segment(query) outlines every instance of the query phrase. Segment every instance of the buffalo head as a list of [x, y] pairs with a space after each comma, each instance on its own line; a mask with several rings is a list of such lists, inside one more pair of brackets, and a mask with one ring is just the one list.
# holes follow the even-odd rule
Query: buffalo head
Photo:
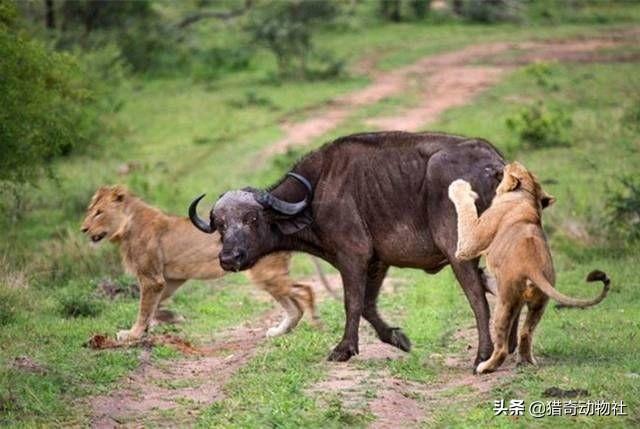
[[219, 258], [222, 268], [229, 271], [241, 271], [249, 268], [264, 255], [272, 251], [279, 235], [288, 235], [300, 231], [312, 222], [309, 207], [313, 192], [311, 185], [304, 177], [294, 173], [288, 173], [287, 176], [294, 178], [305, 187], [306, 197], [299, 202], [288, 202], [273, 195], [269, 192], [252, 188], [230, 191], [221, 195], [211, 210], [208, 222], [197, 216], [197, 205], [204, 195], [194, 199], [189, 208], [189, 216], [192, 222], [197, 228], [206, 233], [220, 232], [223, 245]]

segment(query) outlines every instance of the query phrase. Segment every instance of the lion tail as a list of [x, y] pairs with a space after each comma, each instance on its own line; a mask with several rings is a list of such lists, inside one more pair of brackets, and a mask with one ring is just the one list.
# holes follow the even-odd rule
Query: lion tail
[[[308, 309], [310, 313], [311, 318], [314, 323], [318, 321], [319, 319], [316, 309], [315, 300], [315, 294], [311, 286], [303, 283], [294, 283], [292, 286], [293, 292], [295, 297], [302, 301], [302, 305]], [[295, 304], [300, 306], [300, 301]]]
[[330, 284], [317, 257], [311, 256], [311, 259], [314, 265], [320, 281], [329, 294], [335, 299], [340, 299], [336, 293], [332, 288]]
[[588, 274], [586, 281], [589, 282], [601, 281], [603, 284], [603, 289], [598, 297], [591, 299], [580, 299], [567, 296], [563, 294], [553, 287], [542, 273], [537, 274], [529, 277], [530, 281], [549, 297], [555, 300], [559, 303], [558, 307], [587, 308], [599, 304], [608, 294], [610, 287], [610, 280], [605, 272], [598, 270], [594, 270]]

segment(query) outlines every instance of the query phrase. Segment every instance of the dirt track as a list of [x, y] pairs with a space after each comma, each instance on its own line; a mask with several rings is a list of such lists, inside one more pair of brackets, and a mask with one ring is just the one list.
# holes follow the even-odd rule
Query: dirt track
[[[391, 116], [372, 118], [366, 122], [375, 129], [419, 130], [435, 120], [447, 109], [467, 103], [480, 93], [496, 83], [518, 65], [540, 60], [595, 61], [604, 60], [597, 51], [620, 44], [619, 36], [596, 39], [552, 42], [496, 43], [471, 46], [457, 51], [426, 57], [411, 65], [389, 72], [376, 71], [374, 62], [361, 64], [372, 77], [372, 83], [365, 88], [337, 98], [332, 103], [312, 110], [307, 120], [283, 124], [284, 137], [269, 147], [262, 155], [269, 157], [286, 151], [290, 147], [307, 144], [333, 130], [361, 109], [407, 90], [408, 81], [416, 82], [422, 94], [421, 102]], [[156, 425], [183, 424], [190, 421], [209, 404], [221, 399], [225, 382], [254, 355], [257, 346], [264, 340], [264, 329], [279, 316], [275, 309], [249, 324], [220, 333], [213, 349], [167, 364], [151, 363], [149, 350], [141, 352], [141, 366], [122, 382], [121, 388], [106, 395], [91, 398], [92, 424], [98, 427], [139, 426], [142, 421]], [[359, 362], [383, 359], [400, 359], [404, 354], [391, 347], [380, 343], [367, 328], [363, 329], [361, 354], [348, 363], [328, 365], [328, 374], [322, 381], [307, 390], [320, 400], [325, 392], [340, 393], [347, 409], [351, 406], [365, 406], [376, 418], [372, 427], [397, 427], [430, 420], [430, 410], [447, 403], [447, 395], [451, 390], [466, 387], [465, 393], [456, 395], [457, 403], [464, 403], [464, 398], [486, 393], [511, 371], [504, 369], [492, 376], [478, 377], [471, 375], [469, 366], [475, 354], [475, 326], [459, 330], [453, 340], [471, 345], [460, 356], [431, 356], [449, 369], [439, 375], [436, 381], [427, 385], [398, 379], [385, 372], [363, 369]], [[160, 413], [163, 409], [175, 409], [172, 422]], [[376, 398], [366, 398], [369, 389], [377, 391]], [[617, 57], [607, 56], [606, 60], [617, 61]], [[508, 362], [503, 368], [511, 368]]]
[[455, 51], [426, 57], [411, 65], [387, 72], [380, 72], [375, 69], [375, 62], [365, 61], [357, 68], [372, 77], [372, 83], [364, 88], [337, 98], [329, 104], [310, 111], [307, 119], [300, 122], [282, 124], [284, 137], [267, 148], [261, 156], [267, 158], [273, 155], [286, 152], [291, 147], [306, 145], [336, 128], [361, 109], [406, 91], [409, 82], [414, 82], [421, 92], [421, 102], [416, 106], [407, 109], [393, 116], [374, 118], [367, 121], [372, 128], [417, 131], [434, 121], [447, 109], [469, 103], [473, 98], [499, 81], [503, 75], [518, 66], [538, 61], [628, 61], [624, 55], [616, 56], [598, 54], [599, 50], [618, 46], [627, 34], [613, 34], [598, 39], [511, 43], [494, 43], [474, 45]]

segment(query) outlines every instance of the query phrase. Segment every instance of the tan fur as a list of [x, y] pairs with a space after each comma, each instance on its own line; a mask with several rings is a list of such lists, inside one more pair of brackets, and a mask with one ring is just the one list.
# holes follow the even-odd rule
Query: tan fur
[[[99, 188], [92, 198], [81, 228], [93, 241], [100, 241], [101, 236], [119, 246], [126, 270], [138, 278], [141, 293], [138, 317], [131, 329], [118, 332], [118, 340], [139, 339], [151, 324], [155, 323], [154, 316], [161, 302], [167, 299], [188, 279], [215, 279], [226, 275], [218, 263], [218, 254], [221, 249], [220, 236], [216, 233], [209, 235], [198, 231], [187, 218], [168, 215], [139, 199], [122, 186]], [[267, 336], [276, 336], [288, 332], [295, 327], [303, 315], [304, 309], [308, 308], [315, 323], [316, 319], [313, 290], [309, 286], [294, 282], [289, 276], [288, 270], [291, 257], [289, 252], [280, 252], [263, 257], [248, 273], [251, 280], [270, 294], [284, 309], [286, 313], [281, 323], [267, 331]]]
[[565, 296], [554, 288], [555, 276], [552, 259], [541, 223], [542, 208], [551, 204], [556, 200], [543, 191], [536, 177], [518, 162], [507, 165], [504, 169], [504, 175], [490, 207], [478, 218], [475, 202], [477, 196], [468, 182], [457, 180], [449, 186], [449, 197], [456, 207], [458, 218], [458, 241], [456, 257], [465, 260], [485, 255], [489, 271], [497, 281], [497, 301], [494, 319], [494, 351], [490, 359], [479, 364], [477, 368], [478, 373], [494, 371], [501, 365], [507, 354], [507, 341], [510, 330], [517, 321], [522, 307], [526, 304], [528, 308], [527, 316], [520, 333], [519, 346], [520, 363], [536, 364], [532, 352], [532, 337], [550, 296], [566, 306], [585, 307], [599, 303], [607, 294], [609, 281], [604, 273], [591, 280], [601, 280], [606, 284], [600, 296], [592, 300], [581, 300]]

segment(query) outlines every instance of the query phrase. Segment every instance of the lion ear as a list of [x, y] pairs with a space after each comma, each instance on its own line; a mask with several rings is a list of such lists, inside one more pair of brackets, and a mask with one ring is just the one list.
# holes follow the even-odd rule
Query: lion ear
[[544, 209], [552, 205], [556, 202], [556, 198], [553, 196], [549, 194], [544, 191], [542, 191], [542, 195], [540, 200], [541, 202], [542, 209]]
[[509, 173], [504, 176], [503, 180], [504, 184], [504, 189], [508, 192], [516, 190], [520, 185], [520, 179], [512, 173]]
[[125, 201], [124, 200], [126, 196], [127, 192], [127, 191], [124, 187], [116, 185], [112, 189], [112, 193], [114, 201], [119, 202]]

